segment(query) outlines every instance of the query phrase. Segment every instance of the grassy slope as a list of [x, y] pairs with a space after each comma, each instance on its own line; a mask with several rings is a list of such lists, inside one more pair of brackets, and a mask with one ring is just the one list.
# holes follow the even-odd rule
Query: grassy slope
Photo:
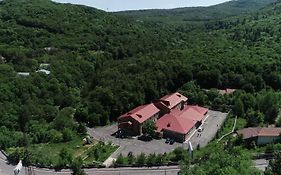
[[[31, 155], [31, 161], [33, 164], [37, 164], [45, 166], [57, 165], [60, 159], [59, 155], [62, 149], [67, 149], [74, 159], [75, 158], [81, 157], [84, 161], [84, 165], [86, 166], [97, 165], [102, 165], [102, 164], [117, 148], [117, 146], [113, 146], [108, 144], [104, 144], [100, 142], [94, 141], [94, 143], [90, 145], [83, 146], [82, 143], [82, 138], [78, 137], [77, 137], [72, 140], [73, 141], [63, 143], [53, 144], [52, 143], [48, 144], [36, 144], [32, 145], [27, 149], [30, 151]], [[21, 150], [24, 148], [10, 148], [6, 150], [9, 155], [16, 151], [17, 149]], [[98, 153], [98, 159], [95, 158], [94, 153], [95, 149], [99, 150]]]

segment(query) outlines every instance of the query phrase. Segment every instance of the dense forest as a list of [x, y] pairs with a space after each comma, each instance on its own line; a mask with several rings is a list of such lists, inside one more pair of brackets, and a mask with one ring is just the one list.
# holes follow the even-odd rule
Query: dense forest
[[[67, 141], [71, 139], [70, 135], [84, 134], [86, 125], [91, 127], [105, 125], [115, 121], [119, 115], [141, 104], [150, 102], [170, 92], [179, 91], [188, 96], [191, 103], [207, 106], [213, 109], [228, 110], [233, 109], [234, 113], [240, 117], [245, 118], [248, 126], [259, 126], [275, 123], [279, 110], [280, 103], [281, 73], [280, 48], [281, 24], [279, 20], [281, 16], [281, 3], [273, 1], [254, 1], [255, 4], [248, 3], [244, 0], [225, 3], [221, 5], [203, 8], [203, 14], [201, 8], [181, 9], [169, 11], [125, 12], [129, 15], [110, 13], [84, 6], [54, 3], [48, 0], [5, 0], [0, 2], [0, 148], [5, 148], [13, 146], [24, 146], [25, 141], [22, 133], [27, 133], [27, 139], [29, 143], [57, 143]], [[155, 19], [139, 21], [134, 19], [143, 18], [147, 15], [155, 16], [154, 13], [159, 13], [159, 21], [165, 15], [185, 21], [205, 21], [199, 25], [181, 22], [176, 25], [164, 22], [156, 23]], [[215, 90], [226, 88], [240, 89], [234, 96], [222, 96]], [[42, 64], [49, 64], [50, 74], [36, 72]], [[192, 19], [184, 19], [178, 16], [189, 16], [194, 11], [209, 17], [191, 16]], [[28, 72], [30, 76], [23, 76], [17, 72]], [[234, 16], [246, 11], [253, 12]], [[136, 15], [132, 20], [130, 15]]]
[[127, 11], [123, 11], [115, 13], [121, 16], [125, 16], [141, 21], [145, 21], [149, 22], [149, 21], [161, 23], [175, 24], [192, 23], [199, 23], [223, 19], [229, 17], [257, 11], [272, 3], [277, 2], [277, 0], [239, 0], [235, 1], [231, 1], [208, 7], [189, 7], [173, 9], [163, 9], [147, 10]]

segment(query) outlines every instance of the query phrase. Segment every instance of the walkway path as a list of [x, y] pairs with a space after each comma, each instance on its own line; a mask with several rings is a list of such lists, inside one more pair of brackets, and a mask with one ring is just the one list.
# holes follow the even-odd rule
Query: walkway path
[[234, 124], [232, 130], [228, 133], [222, 136], [217, 142], [218, 143], [224, 138], [233, 133], [234, 133], [236, 127], [237, 121], [237, 115], [235, 118]]

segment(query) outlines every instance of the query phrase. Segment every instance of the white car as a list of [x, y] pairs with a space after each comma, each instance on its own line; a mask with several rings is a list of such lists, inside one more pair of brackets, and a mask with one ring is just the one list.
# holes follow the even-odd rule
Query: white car
[[200, 126], [198, 129], [198, 132], [202, 132], [203, 130], [202, 126], [201, 128]]

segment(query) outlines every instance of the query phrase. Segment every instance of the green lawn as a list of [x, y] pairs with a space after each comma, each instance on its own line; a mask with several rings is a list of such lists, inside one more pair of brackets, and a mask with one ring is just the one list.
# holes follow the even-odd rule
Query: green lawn
[[[221, 129], [218, 132], [217, 139], [230, 132], [231, 132], [232, 129], [234, 124], [235, 118], [236, 117], [228, 117], [228, 118], [225, 122]], [[246, 125], [246, 119], [241, 118], [237, 118], [237, 121], [235, 129], [239, 129], [237, 130], [244, 128]]]
[[87, 165], [95, 164], [98, 165], [103, 163], [118, 147], [119, 146], [114, 146], [110, 144], [107, 144], [107, 145], [101, 142], [100, 142], [94, 146], [90, 148], [81, 155], [81, 158], [84, 160], [84, 164]]
[[[95, 141], [92, 145], [89, 145], [83, 146], [83, 142], [81, 137], [75, 137], [72, 141], [64, 143], [59, 143], [55, 144], [51, 143], [47, 144], [41, 144], [31, 145], [28, 149], [31, 154], [31, 162], [35, 164], [47, 166], [51, 166], [56, 165], [59, 161], [59, 153], [60, 153], [62, 149], [67, 149], [67, 151], [71, 154], [73, 159], [74, 158], [81, 157], [84, 161], [84, 165], [100, 164], [108, 158], [117, 148], [117, 146], [107, 145], [103, 143]], [[16, 152], [19, 152], [21, 160], [23, 157], [23, 148], [10, 148], [6, 150], [6, 151], [8, 155], [12, 155]], [[97, 157], [93, 156], [94, 154], [93, 153], [96, 148], [98, 151], [98, 159], [96, 160]], [[99, 162], [97, 163], [94, 162]]]

